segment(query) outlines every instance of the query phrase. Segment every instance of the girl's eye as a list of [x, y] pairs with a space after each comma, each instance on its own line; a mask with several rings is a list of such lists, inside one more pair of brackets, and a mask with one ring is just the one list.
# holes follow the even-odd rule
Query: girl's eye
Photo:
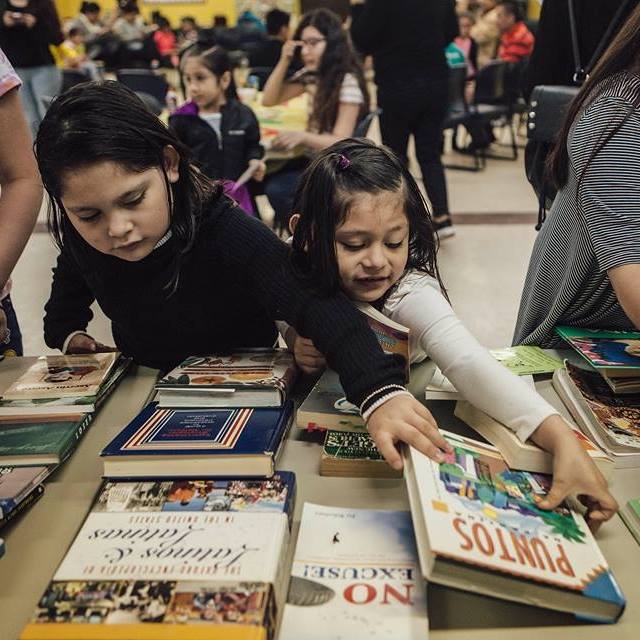
[[96, 220], [99, 216], [101, 212], [96, 212], [88, 216], [78, 216], [80, 220], [84, 222], [88, 222]]
[[146, 191], [140, 195], [140, 196], [133, 200], [128, 202], [124, 203], [124, 206], [130, 208], [134, 208], [139, 205], [144, 201], [146, 195]]
[[392, 243], [390, 242], [386, 243], [387, 247], [391, 249], [397, 249], [401, 247], [404, 243], [404, 241], [399, 241], [401, 242]]
[[364, 244], [354, 245], [345, 243], [341, 243], [344, 248], [348, 251], [354, 251], [352, 252], [358, 251], [363, 249], [365, 245]]

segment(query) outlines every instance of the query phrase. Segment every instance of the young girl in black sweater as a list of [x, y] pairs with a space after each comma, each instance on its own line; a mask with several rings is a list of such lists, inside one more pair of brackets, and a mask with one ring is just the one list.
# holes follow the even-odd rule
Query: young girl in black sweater
[[303, 336], [310, 337], [338, 373], [348, 398], [368, 415], [368, 429], [391, 442], [404, 441], [437, 458], [442, 453], [437, 447], [448, 448], [429, 412], [403, 388], [404, 368], [394, 356], [384, 355], [364, 319], [343, 294], [323, 295], [301, 284], [289, 264], [289, 248], [259, 221], [249, 217], [189, 163], [186, 150], [132, 92], [115, 82], [85, 84], [72, 89], [53, 101], [39, 129], [35, 147], [43, 183], [50, 197], [49, 226], [60, 250], [44, 321], [46, 344], [68, 352], [93, 352], [102, 348], [85, 331], [91, 316], [90, 306], [95, 299], [110, 319], [116, 346], [141, 364], [164, 369], [173, 366], [188, 355], [229, 351], [244, 347], [271, 346], [276, 338], [275, 319], [285, 319]]

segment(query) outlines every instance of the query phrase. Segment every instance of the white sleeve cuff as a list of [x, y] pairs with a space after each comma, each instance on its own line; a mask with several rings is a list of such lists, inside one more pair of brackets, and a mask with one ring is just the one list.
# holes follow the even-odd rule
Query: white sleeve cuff
[[516, 436], [524, 443], [529, 440], [538, 427], [541, 425], [544, 420], [553, 415], [559, 415], [557, 410], [550, 405], [547, 405], [547, 411], [541, 411], [537, 416], [530, 415], [526, 416], [525, 423], [515, 429]]
[[65, 340], [62, 346], [62, 353], [65, 354], [67, 353], [68, 346], [71, 340], [77, 335], [86, 335], [89, 337], [86, 331], [81, 330], [77, 330], [69, 334]]

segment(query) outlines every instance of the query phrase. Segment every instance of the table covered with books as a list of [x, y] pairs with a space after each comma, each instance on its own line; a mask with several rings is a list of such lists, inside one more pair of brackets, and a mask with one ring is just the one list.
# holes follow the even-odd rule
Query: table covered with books
[[[136, 367], [129, 372], [103, 406], [72, 457], [47, 480], [45, 492], [39, 502], [0, 532], [6, 543], [6, 554], [0, 560], [0, 640], [15, 640], [32, 616], [35, 608], [89, 510], [100, 485], [103, 468], [99, 453], [146, 404], [157, 378], [157, 371]], [[543, 632], [554, 638], [595, 638], [605, 634], [607, 638], [636, 639], [640, 631], [640, 548], [618, 516], [600, 529], [597, 541], [627, 600], [626, 610], [618, 623], [605, 626], [582, 623], [571, 616], [430, 584], [428, 588], [428, 609], [430, 632], [434, 637], [470, 640], [527, 638], [538, 639]], [[316, 435], [293, 426], [277, 464], [278, 469], [296, 472], [297, 491], [289, 556], [293, 554], [300, 516], [305, 502], [336, 507], [409, 510], [409, 505], [404, 479], [320, 477], [318, 467], [322, 440]], [[640, 494], [640, 469], [616, 469], [612, 479], [612, 491], [621, 505]], [[453, 415], [453, 401], [426, 401], [441, 427], [468, 436], [471, 430]], [[33, 359], [6, 359], [0, 366], [0, 390], [5, 389]], [[423, 397], [425, 387], [433, 372], [433, 366], [427, 362], [412, 369], [411, 387], [418, 397]], [[547, 378], [536, 382], [536, 389], [566, 417], [570, 417]], [[310, 385], [301, 384], [295, 400], [301, 400]], [[354, 615], [366, 617], [362, 603], [354, 605]], [[185, 637], [181, 635], [156, 635], [151, 631], [147, 638]], [[382, 594], [373, 594], [370, 600], [383, 599]], [[336, 531], [335, 544], [341, 542]]]

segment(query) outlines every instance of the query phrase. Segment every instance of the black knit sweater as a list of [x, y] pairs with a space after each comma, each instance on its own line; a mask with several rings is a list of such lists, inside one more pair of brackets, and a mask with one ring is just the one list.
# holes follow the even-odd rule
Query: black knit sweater
[[77, 330], [85, 330], [92, 316], [90, 306], [95, 299], [112, 323], [113, 334], [117, 348], [140, 364], [161, 369], [172, 367], [189, 355], [219, 353], [246, 347], [273, 345], [276, 335], [274, 319], [285, 319], [302, 335], [310, 337], [327, 358], [329, 365], [339, 373], [348, 398], [357, 405], [373, 393], [368, 405], [380, 396], [373, 392], [388, 384], [403, 384], [403, 368], [397, 357], [384, 355], [363, 317], [342, 294], [331, 297], [314, 294], [300, 283], [289, 266], [289, 248], [259, 221], [254, 220], [225, 198], [213, 203], [201, 223], [193, 249], [183, 258], [177, 290], [169, 297], [165, 288], [175, 265], [177, 243], [173, 237], [141, 261], [129, 262], [98, 252], [81, 239], [68, 222], [65, 226], [65, 244], [55, 267], [51, 295], [45, 307], [45, 341], [51, 348], [61, 348], [68, 335]]

